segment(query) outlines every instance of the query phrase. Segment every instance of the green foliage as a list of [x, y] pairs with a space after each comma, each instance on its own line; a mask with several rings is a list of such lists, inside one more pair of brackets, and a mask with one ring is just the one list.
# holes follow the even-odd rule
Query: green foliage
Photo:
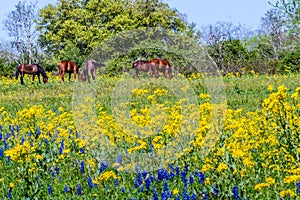
[[39, 40], [42, 46], [45, 47], [47, 52], [52, 53], [57, 57], [67, 57], [72, 55], [66, 56], [66, 49], [66, 45], [73, 44], [78, 48], [72, 52], [77, 54], [79, 48], [79, 53], [82, 57], [88, 55], [104, 40], [122, 31], [135, 29], [141, 27], [159, 27], [178, 32], [182, 32], [188, 34], [195, 34], [194, 27], [188, 24], [182, 19], [177, 11], [169, 8], [167, 4], [163, 3], [159, 0], [138, 1], [108, 0], [101, 1], [97, 0], [82, 0], [78, 1], [70, 0], [60, 0], [57, 5], [50, 5], [39, 11], [38, 28], [41, 34]]

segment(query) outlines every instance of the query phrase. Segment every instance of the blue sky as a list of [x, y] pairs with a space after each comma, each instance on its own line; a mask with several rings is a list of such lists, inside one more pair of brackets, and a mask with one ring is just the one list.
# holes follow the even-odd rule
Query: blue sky
[[[274, 3], [276, 0], [164, 0], [164, 2], [169, 4], [171, 8], [175, 8], [187, 16], [187, 21], [196, 23], [198, 30], [204, 25], [217, 23], [215, 22], [220, 21], [230, 21], [235, 24], [241, 24], [247, 27], [252, 30], [259, 28], [260, 20], [264, 15], [266, 11], [272, 8], [268, 3], [269, 1]], [[8, 34], [3, 29], [3, 25], [2, 21], [6, 18], [9, 12], [14, 9], [14, 5], [17, 4], [18, 0], [0, 0], [0, 40], [7, 40]], [[56, 3], [58, 0], [32, 0], [37, 3], [38, 8], [41, 8], [49, 3]]]

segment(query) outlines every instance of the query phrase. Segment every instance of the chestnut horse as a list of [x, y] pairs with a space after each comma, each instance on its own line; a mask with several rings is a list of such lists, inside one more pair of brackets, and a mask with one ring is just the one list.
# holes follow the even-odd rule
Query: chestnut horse
[[58, 70], [57, 74], [54, 75], [56, 76], [60, 75], [62, 79], [62, 82], [64, 82], [64, 77], [65, 73], [69, 73], [69, 82], [71, 78], [71, 76], [72, 72], [74, 75], [74, 79], [76, 82], [76, 74], [78, 74], [79, 78], [80, 79], [81, 79], [80, 72], [79, 73], [79, 68], [75, 62], [71, 61], [61, 61], [58, 65]]
[[153, 77], [153, 71], [151, 63], [147, 60], [139, 60], [135, 61], [132, 65], [132, 69], [135, 69], [136, 71], [136, 76], [139, 78], [140, 71], [149, 72], [150, 72], [151, 77]]
[[17, 80], [20, 73], [21, 74], [20, 81], [21, 79], [21, 84], [24, 85], [24, 81], [23, 79], [25, 74], [33, 75], [32, 81], [34, 82], [35, 76], [36, 74], [38, 77], [39, 83], [41, 83], [40, 80], [40, 75], [42, 75], [44, 84], [46, 84], [48, 82], [48, 78], [45, 71], [44, 70], [40, 65], [36, 64], [20, 64], [15, 70], [15, 76]]
[[162, 72], [164, 77], [167, 78], [171, 79], [172, 77], [172, 67], [168, 60], [164, 59], [161, 59], [155, 58], [149, 61], [149, 62], [151, 65], [153, 70], [153, 74], [155, 78], [158, 78], [159, 74], [159, 72]]

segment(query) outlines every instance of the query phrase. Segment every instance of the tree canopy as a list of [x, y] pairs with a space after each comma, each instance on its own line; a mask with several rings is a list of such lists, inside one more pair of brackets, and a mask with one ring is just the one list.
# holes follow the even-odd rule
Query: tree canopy
[[62, 51], [65, 51], [65, 47], [72, 45], [78, 48], [82, 57], [86, 56], [104, 40], [124, 30], [130, 30], [142, 27], [158, 27], [174, 31], [192, 35], [197, 35], [193, 25], [187, 23], [178, 11], [170, 8], [167, 4], [163, 3], [159, 0], [98, 0], [59, 0], [56, 5], [48, 5], [40, 11], [38, 21], [38, 30], [40, 30], [40, 36], [39, 41], [46, 50], [46, 52], [50, 53], [59, 58], [63, 59], [61, 55]]

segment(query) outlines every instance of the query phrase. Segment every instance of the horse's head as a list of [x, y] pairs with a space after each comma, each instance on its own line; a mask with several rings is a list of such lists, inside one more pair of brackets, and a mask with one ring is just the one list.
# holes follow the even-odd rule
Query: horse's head
[[44, 76], [43, 79], [44, 84], [48, 83], [48, 77], [46, 76]]

